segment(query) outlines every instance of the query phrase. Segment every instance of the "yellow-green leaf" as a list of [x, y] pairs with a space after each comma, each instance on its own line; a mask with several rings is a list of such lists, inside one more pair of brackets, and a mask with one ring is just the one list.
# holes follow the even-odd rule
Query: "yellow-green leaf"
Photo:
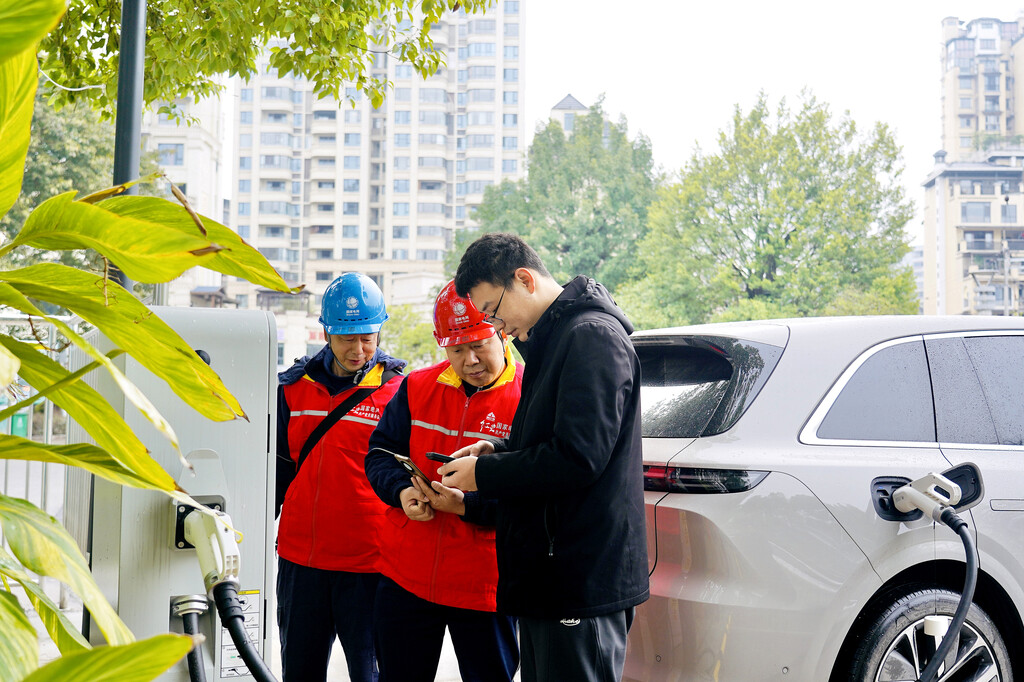
[[0, 348], [0, 386], [5, 386], [13, 382], [17, 374], [20, 364], [18, 360], [10, 351], [5, 348]]
[[[138, 487], [150, 487], [166, 490], [174, 490], [175, 482], [149, 455], [147, 449], [123, 419], [97, 391], [78, 378], [87, 368], [72, 374], [59, 363], [38, 352], [33, 346], [0, 334], [0, 348], [20, 358], [22, 378], [61, 408], [89, 433], [104, 454], [112, 460], [110, 467], [119, 466], [138, 478], [139, 482], [117, 481]], [[98, 367], [100, 363], [91, 363], [90, 367]]]
[[[172, 428], [146, 396], [104, 355], [62, 320], [44, 314], [27, 296], [48, 300], [47, 295], [52, 295], [58, 303], [74, 311], [74, 307], [63, 304], [64, 297], [59, 293], [43, 288], [40, 295], [22, 293], [19, 289], [2, 281], [6, 277], [26, 273], [42, 266], [33, 266], [19, 271], [0, 271], [0, 305], [5, 305], [21, 312], [44, 319], [55, 325], [68, 339], [105, 368], [129, 401], [138, 408], [145, 418], [151, 422], [158, 431], [166, 436], [174, 448], [180, 452], [178, 439]], [[101, 298], [97, 307], [104, 311], [103, 299], [107, 300], [111, 311], [117, 310], [117, 300], [124, 300], [126, 306], [137, 305], [148, 311], [145, 307], [119, 285], [99, 279], [106, 286], [106, 290], [97, 289], [92, 295]], [[74, 269], [54, 264], [46, 264], [46, 268], [56, 268], [67, 273], [66, 278], [71, 279], [82, 275], [93, 280], [98, 278]], [[20, 282], [25, 289], [33, 290]]]
[[[212, 257], [203, 261], [203, 267], [232, 276], [241, 277], [253, 283], [277, 291], [298, 293], [303, 287], [290, 288], [277, 272], [272, 268], [263, 255], [239, 237], [235, 232], [206, 216], [201, 216], [209, 240], [225, 248]], [[120, 216], [149, 220], [189, 234], [199, 234], [193, 219], [184, 208], [155, 197], [135, 196], [120, 196], [102, 202], [101, 207]]]
[[0, 249], [0, 255], [20, 245], [52, 250], [93, 249], [112, 261], [130, 278], [139, 282], [156, 283], [169, 281], [192, 267], [204, 264], [220, 247], [195, 232], [188, 234], [143, 217], [123, 217], [107, 211], [102, 206], [73, 201], [76, 192], [72, 191], [48, 199], [33, 211], [14, 240]]
[[0, 590], [0, 664], [0, 681], [7, 682], [20, 680], [38, 665], [38, 648], [36, 631], [13, 594]]
[[193, 641], [190, 637], [174, 634], [162, 634], [125, 646], [98, 647], [90, 650], [65, 656], [39, 669], [27, 677], [21, 682], [147, 682], [154, 679], [184, 657], [192, 647]]
[[[95, 192], [80, 198], [76, 201], [89, 204], [94, 204], [122, 193], [129, 188], [140, 183], [151, 182], [162, 175], [160, 172], [155, 172], [148, 175]], [[172, 188], [175, 189], [172, 183]]]
[[65, 10], [64, 0], [8, 0], [0, 4], [0, 62], [29, 48], [34, 56], [38, 42], [57, 25]]
[[[34, 43], [25, 47], [21, 53], [8, 58], [0, 59], [0, 209], [0, 217], [6, 214], [14, 204], [20, 193], [30, 135], [30, 127], [37, 84], [35, 47]], [[0, 15], [0, 34], [3, 30], [5, 20]], [[4, 48], [0, 40], [0, 51]]]
[[71, 653], [91, 648], [91, 646], [84, 637], [36, 582], [33, 577], [21, 568], [9, 553], [0, 547], [0, 574], [17, 581], [25, 589], [27, 597], [34, 607], [49, 635], [62, 654]]
[[16, 436], [0, 434], [0, 459], [6, 459], [51, 462], [80, 467], [91, 473], [119, 484], [140, 488], [172, 491], [176, 487], [173, 480], [161, 469], [163, 475], [159, 482], [144, 477], [126, 467], [105, 450], [90, 444], [46, 445]]
[[74, 540], [56, 519], [40, 510], [26, 500], [0, 495], [0, 524], [12, 552], [25, 568], [37, 574], [53, 577], [67, 584], [82, 600], [109, 644], [127, 644], [135, 639], [106, 599], [95, 582]]
[[[67, 308], [99, 329], [116, 346], [125, 350], [142, 365], [167, 382], [172, 390], [201, 414], [216, 421], [226, 421], [245, 415], [240, 405], [213, 370], [201, 360], [179, 335], [144, 305], [119, 286], [89, 273], [53, 263], [44, 263], [17, 270], [0, 272], [0, 302], [32, 315], [44, 316], [26, 297], [50, 302]], [[79, 337], [65, 325], [61, 329], [77, 346]], [[130, 397], [137, 406], [149, 403], [139, 392], [140, 402]], [[96, 351], [93, 358], [102, 362], [109, 360]], [[106, 295], [111, 303], [105, 306], [103, 289], [104, 283], [108, 291]]]

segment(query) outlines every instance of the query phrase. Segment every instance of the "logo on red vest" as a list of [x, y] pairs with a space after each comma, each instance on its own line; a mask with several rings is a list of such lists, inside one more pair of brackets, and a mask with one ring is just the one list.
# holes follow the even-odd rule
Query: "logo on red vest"
[[486, 416], [480, 423], [480, 431], [492, 434], [499, 437], [504, 438], [508, 436], [512, 425], [499, 422], [493, 412], [489, 412]]
[[349, 416], [370, 420], [376, 422], [380, 420], [381, 414], [381, 410], [372, 404], [359, 404], [349, 414]]

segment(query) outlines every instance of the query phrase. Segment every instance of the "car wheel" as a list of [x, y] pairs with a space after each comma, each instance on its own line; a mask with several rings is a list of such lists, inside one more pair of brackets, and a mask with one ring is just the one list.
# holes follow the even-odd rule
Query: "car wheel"
[[[924, 634], [925, 617], [931, 615], [953, 616], [960, 598], [960, 593], [942, 589], [923, 589], [906, 594], [888, 605], [862, 631], [852, 659], [850, 682], [889, 682], [918, 680], [939, 643], [938, 638]], [[978, 680], [997, 682], [1013, 682], [1007, 647], [993, 620], [974, 603], [970, 608], [958, 640], [939, 669], [936, 682], [964, 682]]]

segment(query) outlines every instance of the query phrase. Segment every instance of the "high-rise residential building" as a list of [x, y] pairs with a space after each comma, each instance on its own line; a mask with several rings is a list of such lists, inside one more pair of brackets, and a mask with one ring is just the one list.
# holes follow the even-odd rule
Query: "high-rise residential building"
[[[388, 301], [425, 302], [443, 278], [443, 258], [455, 231], [473, 225], [472, 213], [487, 186], [522, 176], [526, 143], [523, 88], [524, 66], [521, 2], [504, 0], [482, 16], [453, 11], [431, 28], [431, 38], [446, 54], [446, 66], [425, 80], [389, 54], [378, 54], [370, 73], [394, 83], [382, 106], [376, 109], [352, 87], [345, 92], [347, 100], [318, 99], [307, 80], [277, 75], [262, 57], [257, 76], [239, 84], [232, 110], [236, 153], [230, 226], [265, 255], [289, 283], [305, 283], [308, 296], [297, 298], [261, 290], [235, 278], [228, 278], [226, 293], [242, 307], [259, 307], [279, 311], [297, 307], [313, 313], [326, 286], [344, 271], [362, 271], [380, 284]], [[309, 332], [315, 336], [315, 315]]]
[[[207, 98], [197, 102], [189, 98], [174, 103], [182, 119], [177, 120], [154, 109], [144, 114], [142, 124], [142, 142], [144, 151], [156, 153], [158, 162], [167, 179], [180, 189], [194, 209], [201, 214], [226, 223], [229, 215], [229, 199], [225, 198], [223, 174], [231, 172], [223, 142], [226, 136], [224, 117], [226, 113], [219, 98]], [[201, 268], [193, 268], [166, 287], [158, 302], [178, 306], [196, 305], [209, 307], [223, 305], [225, 300], [221, 275]]]
[[1023, 314], [1024, 308], [1024, 195], [1020, 194], [1024, 177], [1024, 117], [1015, 116], [1016, 103], [1024, 101], [1024, 19], [1005, 21], [986, 17], [964, 22], [949, 16], [942, 23], [943, 43], [941, 54], [942, 114], [942, 149], [935, 154], [936, 165], [925, 181], [923, 276], [923, 311], [927, 314]]

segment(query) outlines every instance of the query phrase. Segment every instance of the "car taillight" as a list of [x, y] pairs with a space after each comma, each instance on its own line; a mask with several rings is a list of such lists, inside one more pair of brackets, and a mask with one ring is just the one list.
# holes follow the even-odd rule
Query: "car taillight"
[[760, 483], [767, 475], [767, 471], [697, 468], [657, 465], [644, 465], [644, 489], [648, 491], [699, 494], [744, 492], [751, 489]]

